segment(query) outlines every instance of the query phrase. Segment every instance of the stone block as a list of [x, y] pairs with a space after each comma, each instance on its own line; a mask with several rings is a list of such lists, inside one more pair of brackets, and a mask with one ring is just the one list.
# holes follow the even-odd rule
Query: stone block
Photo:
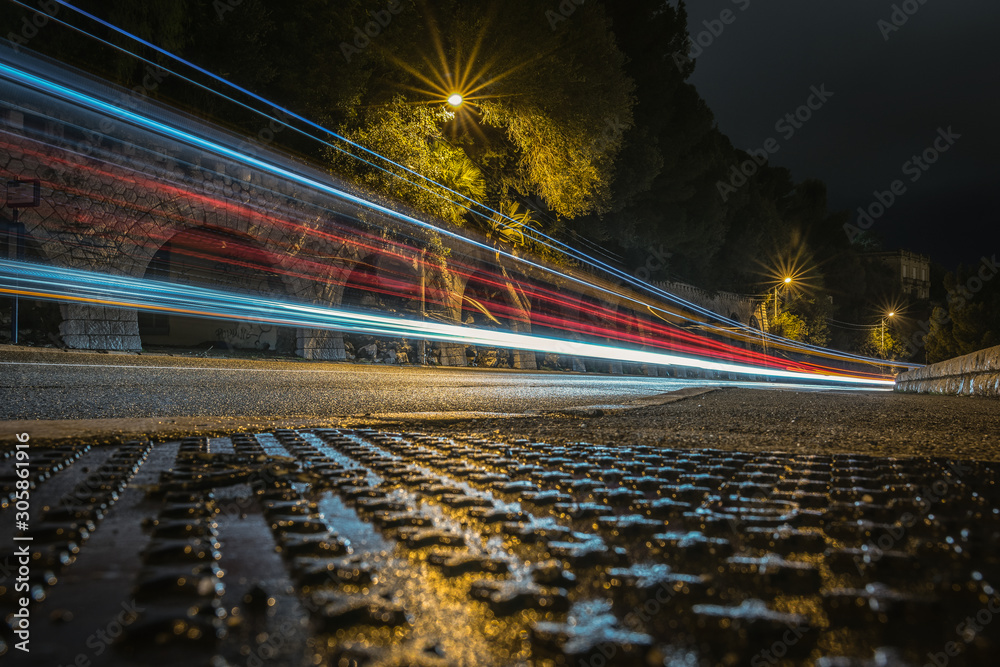
[[68, 347], [72, 349], [90, 349], [90, 340], [89, 336], [77, 334], [62, 334], [62, 342]]
[[64, 337], [71, 336], [86, 335], [86, 321], [82, 320], [64, 320], [60, 325], [60, 334]]
[[440, 363], [443, 366], [456, 367], [463, 367], [467, 366], [467, 360], [465, 346], [459, 344], [435, 343], [435, 350], [440, 353]]
[[93, 336], [110, 336], [112, 333], [111, 322], [105, 321], [88, 321], [86, 324], [87, 333]]
[[342, 333], [332, 331], [311, 329], [299, 329], [296, 334], [296, 354], [304, 359], [315, 360], [340, 361], [347, 359]]
[[536, 355], [534, 351], [518, 350], [513, 350], [512, 355], [513, 367], [517, 369], [532, 370], [536, 370], [537, 368]]

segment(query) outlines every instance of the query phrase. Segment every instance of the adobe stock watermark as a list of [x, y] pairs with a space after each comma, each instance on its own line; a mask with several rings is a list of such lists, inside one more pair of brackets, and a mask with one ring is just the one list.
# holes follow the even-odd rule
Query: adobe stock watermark
[[213, 0], [213, 9], [215, 10], [220, 22], [225, 20], [225, 14], [235, 10], [235, 8], [242, 4], [243, 0]]
[[567, 21], [577, 10], [577, 9], [585, 4], [586, 0], [562, 0], [555, 10], [551, 9], [545, 12], [545, 17], [549, 23], [553, 32], [556, 31], [560, 23]]
[[127, 627], [136, 622], [145, 609], [139, 607], [134, 599], [129, 602], [121, 602], [121, 611], [104, 626], [98, 629], [86, 639], [85, 644], [89, 651], [83, 651], [77, 654], [71, 662], [67, 663], [65, 667], [90, 667], [94, 658], [99, 657], [104, 654], [124, 631]]
[[9, 31], [6, 37], [13, 45], [15, 52], [19, 52], [21, 47], [25, 46], [45, 28], [58, 13], [60, 6], [53, 0], [40, 0], [37, 4], [39, 9], [29, 17], [23, 17], [19, 31]]
[[[716, 187], [724, 203], [764, 167], [772, 156], [781, 150], [782, 145], [776, 137], [769, 137], [760, 148], [747, 151], [751, 158], [731, 166], [728, 181], [717, 181]], [[821, 110], [835, 94], [827, 89], [824, 83], [819, 86], [810, 86], [810, 94], [805, 103], [778, 119], [773, 127], [785, 141], [789, 141], [814, 117], [815, 113]]]
[[665, 250], [662, 244], [656, 249], [651, 249], [650, 253], [646, 260], [645, 265], [636, 269], [633, 275], [642, 282], [649, 282], [653, 272], [666, 268], [668, 265], [668, 260], [672, 257], [672, 253]]
[[[275, 659], [280, 657], [281, 650], [293, 644], [297, 644], [302, 640], [295, 638], [296, 633], [300, 632], [302, 628], [292, 621], [284, 619], [272, 632], [264, 633], [256, 638], [256, 646], [246, 656], [245, 667], [263, 667], [269, 664], [275, 664]], [[307, 613], [314, 614], [321, 611], [323, 604], [311, 595], [304, 595], [299, 598], [298, 603]], [[326, 586], [337, 587], [349, 582], [342, 581], [335, 568], [330, 571], [329, 580], [321, 585], [316, 585], [316, 589]]]
[[[265, 633], [266, 639], [250, 652], [246, 660], [247, 667], [261, 667], [279, 655], [280, 650], [288, 643], [296, 630], [296, 626], [291, 621], [283, 620], [275, 632]], [[319, 610], [314, 608], [314, 612]]]
[[353, 57], [368, 48], [374, 39], [380, 36], [390, 24], [395, 16], [401, 13], [404, 9], [401, 0], [389, 0], [384, 9], [368, 13], [372, 20], [367, 21], [363, 26], [355, 26], [354, 32], [353, 45], [346, 41], [341, 43], [339, 47], [346, 61], [350, 63]]
[[929, 1], [927, 0], [906, 0], [899, 4], [893, 4], [891, 7], [892, 11], [888, 20], [880, 18], [876, 25], [883, 37], [884, 41], [888, 42], [892, 34], [899, 31], [909, 20], [913, 16]]
[[[656, 590], [648, 599], [632, 608], [623, 618], [623, 624], [628, 631], [638, 634], [644, 634], [644, 629], [673, 599], [677, 593], [677, 589], [667, 583], [661, 583]], [[591, 657], [589, 661], [580, 660], [579, 667], [609, 667], [616, 664], [615, 660], [620, 646], [612, 642], [603, 642], [596, 647], [598, 654]]]
[[[734, 10], [727, 8], [722, 11], [716, 19], [705, 19], [702, 23], [705, 29], [688, 37], [688, 51], [675, 51], [671, 57], [680, 72], [689, 64], [691, 60], [696, 59], [702, 55], [706, 49], [710, 48], [725, 31], [726, 27], [735, 23], [738, 15]], [[751, 6], [751, 0], [730, 0], [733, 4], [737, 6], [740, 12], [746, 11]]]
[[[950, 310], [935, 309], [932, 319], [939, 327], [952, 323], [951, 311], [959, 312], [971, 303], [984, 286], [1000, 273], [1000, 264], [997, 260], [997, 254], [989, 258], [982, 257], [977, 272], [967, 278], [964, 285], [959, 285], [948, 291], [947, 298]], [[931, 329], [931, 320], [923, 320], [918, 325], [918, 330], [912, 334], [910, 340], [906, 341], [907, 353], [911, 358], [926, 345], [926, 338]]]
[[[859, 206], [857, 224], [845, 223], [843, 228], [850, 242], [854, 242], [862, 232], [871, 228], [908, 190], [906, 182], [900, 178], [892, 182], [886, 191], [875, 190], [873, 194], [875, 200], [867, 206]], [[954, 131], [951, 125], [948, 129], [938, 127], [938, 135], [926, 149], [918, 155], [914, 155], [901, 166], [902, 175], [909, 177], [909, 183], [915, 183], [938, 162], [942, 155], [950, 150], [962, 136]]]
[[268, 467], [252, 471], [246, 481], [244, 491], [217, 503], [217, 516], [231, 520], [241, 518], [248, 508], [256, 502], [256, 496], [279, 481], [280, 476], [275, 474], [272, 468]]
[[1000, 613], [1000, 597], [992, 587], [984, 582], [984, 588], [991, 596], [985, 606], [973, 616], [968, 616], [956, 626], [955, 631], [962, 643], [950, 641], [945, 644], [942, 652], [931, 652], [927, 653], [929, 661], [924, 667], [947, 667], [952, 658], [960, 656], [965, 651], [965, 646], [972, 643], [978, 635], [986, 629]]
[[804, 635], [810, 631], [811, 626], [807, 624], [789, 624], [788, 629], [782, 636], [780, 640], [776, 640], [771, 646], [758, 652], [750, 661], [751, 667], [764, 667], [770, 665], [775, 665], [782, 661], [792, 648], [797, 645]]
[[606, 118], [604, 127], [600, 135], [596, 136], [591, 143], [591, 148], [594, 153], [602, 153], [612, 144], [621, 140], [624, 134], [632, 125], [623, 122], [617, 116], [613, 118]]
[[[140, 84], [121, 94], [118, 101], [118, 107], [134, 112], [139, 109], [139, 104], [156, 91], [163, 82], [171, 76], [171, 71], [152, 65], [147, 65]], [[84, 157], [90, 157], [99, 150], [105, 138], [118, 126], [120, 122], [108, 116], [102, 116], [96, 128], [83, 130], [83, 140], [74, 145], [70, 146], [72, 159], [80, 160]], [[64, 148], [68, 145], [63, 143]]]
[[266, 126], [261, 129], [255, 137], [248, 137], [238, 145], [238, 151], [243, 152], [252, 147], [262, 148], [270, 145], [280, 133], [290, 126], [289, 122], [292, 118], [289, 114], [277, 108], [272, 108], [270, 114], [271, 118]]

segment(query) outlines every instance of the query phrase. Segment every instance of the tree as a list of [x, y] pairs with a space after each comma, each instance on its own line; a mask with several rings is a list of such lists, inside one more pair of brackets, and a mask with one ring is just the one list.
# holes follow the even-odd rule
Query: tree
[[[862, 255], [873, 240], [865, 235], [852, 247], [842, 229], [849, 216], [828, 213], [825, 186], [817, 181], [794, 182], [788, 170], [767, 163], [742, 179], [739, 166], [752, 159], [719, 131], [712, 112], [688, 80], [694, 70], [684, 1], [642, 0], [554, 4], [551, 0], [522, 0], [513, 7], [503, 0], [410, 0], [374, 7], [359, 0], [222, 0], [79, 0], [80, 6], [446, 186], [436, 187], [333, 136], [322, 137], [341, 151], [261, 117], [210, 92], [223, 86], [185, 67], [170, 66], [206, 85], [202, 89], [173, 74], [144, 89], [147, 94], [206, 116], [266, 143], [320, 160], [345, 179], [422, 214], [486, 232], [497, 222], [491, 210], [472, 217], [457, 192], [499, 211], [516, 202], [553, 236], [569, 229], [616, 254], [646, 264], [650, 247], [671, 257], [656, 277], [685, 280], [707, 288], [746, 291], [758, 280], [759, 262], [773, 251], [776, 239], [794, 239], [811, 253], [831, 287], [809, 294], [816, 302], [791, 311], [807, 325], [809, 341], [848, 345], [847, 333], [827, 333], [826, 316], [857, 323], [894, 282]], [[150, 66], [52, 22], [29, 45], [131, 87], [142, 85]], [[972, 309], [941, 331], [942, 355], [987, 341]], [[0, 17], [11, 26], [33, 12], [0, 2]], [[531, 241], [525, 227], [520, 250], [558, 261], [558, 256]], [[165, 66], [169, 59], [147, 47], [133, 45], [140, 55]], [[467, 100], [457, 111], [445, 106], [445, 98], [459, 90]], [[100, 37], [126, 43], [106, 29], [89, 25]], [[834, 296], [833, 311], [822, 297]]]
[[366, 108], [352, 129], [345, 133], [347, 138], [384, 156], [394, 163], [382, 162], [383, 171], [367, 163], [372, 157], [355, 148], [338, 149], [327, 148], [326, 157], [335, 173], [382, 196], [406, 203], [421, 212], [458, 225], [466, 224], [467, 209], [460, 197], [439, 186], [413, 176], [397, 165], [402, 165], [469, 198], [483, 197], [485, 186], [481, 172], [468, 158], [464, 151], [446, 141], [441, 130], [448, 113], [444, 108], [425, 105], [409, 105], [402, 95], [396, 95], [386, 106]]
[[802, 318], [789, 311], [781, 311], [776, 318], [772, 318], [772, 322], [770, 333], [794, 341], [805, 341], [809, 334], [809, 330], [808, 326]]
[[828, 299], [821, 295], [813, 298], [801, 297], [793, 299], [788, 305], [789, 312], [799, 318], [805, 326], [805, 331], [802, 338], [795, 340], [801, 340], [812, 345], [823, 347], [828, 346], [830, 339], [830, 329], [828, 321], [833, 306]]
[[[357, 110], [339, 128], [348, 138], [366, 137], [370, 149], [391, 155], [399, 132], [389, 130], [394, 117], [420, 119], [417, 136], [405, 140], [412, 152], [414, 141], [446, 142], [453, 150], [443, 150], [439, 156], [444, 162], [470, 160], [485, 178], [484, 202], [493, 210], [510, 200], [535, 198], [557, 216], [571, 218], [593, 211], [608, 209], [614, 168], [623, 130], [632, 124], [632, 83], [623, 71], [624, 55], [618, 50], [601, 4], [579, 7], [570, 19], [553, 29], [543, 18], [551, 3], [540, 0], [528, 0], [514, 12], [496, 0], [447, 0], [433, 3], [408, 3], [390, 27], [407, 39], [381, 38], [357, 56], [354, 65], [366, 72]], [[349, 166], [328, 150], [333, 169], [351, 178], [361, 175], [368, 185], [382, 190], [392, 177], [368, 165]], [[426, 198], [407, 188], [388, 188], [405, 203], [432, 214], [437, 213]], [[467, 102], [456, 110], [448, 110], [443, 101], [455, 91], [463, 93]], [[402, 112], [403, 104], [425, 111]], [[435, 128], [424, 122], [433, 117]]]
[[[930, 330], [926, 337], [926, 353], [928, 363], [934, 363], [970, 353], [1000, 344], [1000, 282], [995, 279], [983, 281], [977, 274], [978, 267], [971, 268], [960, 266], [956, 273], [948, 273], [944, 280], [947, 291], [947, 306], [935, 308], [930, 321]], [[974, 292], [971, 287], [979, 287]]]
[[904, 339], [887, 321], [884, 326], [882, 324], [872, 327], [865, 333], [858, 351], [866, 356], [890, 360], [902, 359], [905, 355], [907, 350]]
[[616, 168], [611, 211], [593, 215], [580, 222], [579, 230], [597, 242], [609, 243], [626, 253], [631, 248], [663, 247], [671, 253], [671, 270], [710, 288], [715, 258], [725, 241], [728, 228], [726, 204], [715, 193], [715, 183], [725, 171], [732, 146], [716, 128], [714, 117], [693, 86], [685, 81], [694, 70], [694, 63], [687, 58], [688, 43], [687, 17], [683, 2], [674, 7], [659, 0], [642, 0], [626, 3], [606, 3], [617, 42], [630, 58], [625, 70], [636, 83], [635, 125], [626, 132], [622, 152]]

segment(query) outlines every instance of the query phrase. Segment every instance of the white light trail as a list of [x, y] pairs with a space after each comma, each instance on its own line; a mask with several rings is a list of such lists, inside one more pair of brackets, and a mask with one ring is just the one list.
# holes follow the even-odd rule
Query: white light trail
[[572, 356], [699, 369], [709, 371], [813, 382], [823, 382], [861, 386], [893, 386], [895, 381], [887, 379], [778, 370], [671, 354], [502, 331], [484, 330], [441, 323], [412, 320], [350, 310], [295, 303], [179, 284], [101, 274], [0, 259], [0, 293], [15, 294], [46, 300], [71, 301], [142, 310], [174, 313], [185, 316], [267, 322], [279, 325], [366, 333], [377, 335], [419, 338], [464, 344], [518, 349]]

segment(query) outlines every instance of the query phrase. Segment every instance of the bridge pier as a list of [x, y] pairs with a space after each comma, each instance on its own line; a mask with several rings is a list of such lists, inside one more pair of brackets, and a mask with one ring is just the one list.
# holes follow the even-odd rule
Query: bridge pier
[[334, 331], [318, 329], [298, 329], [296, 337], [296, 355], [308, 360], [341, 361], [346, 360], [346, 352], [342, 333]]
[[536, 353], [534, 351], [526, 350], [512, 350], [512, 364], [515, 369], [533, 370], [537, 369]]
[[439, 361], [441, 366], [458, 367], [463, 367], [467, 366], [467, 362], [465, 344], [459, 344], [438, 342], [434, 344], [434, 348], [439, 354]]
[[68, 348], [77, 349], [132, 351], [141, 351], [141, 341], [139, 331], [137, 310], [74, 304], [60, 304], [60, 310], [63, 320], [58, 329], [63, 342]]

